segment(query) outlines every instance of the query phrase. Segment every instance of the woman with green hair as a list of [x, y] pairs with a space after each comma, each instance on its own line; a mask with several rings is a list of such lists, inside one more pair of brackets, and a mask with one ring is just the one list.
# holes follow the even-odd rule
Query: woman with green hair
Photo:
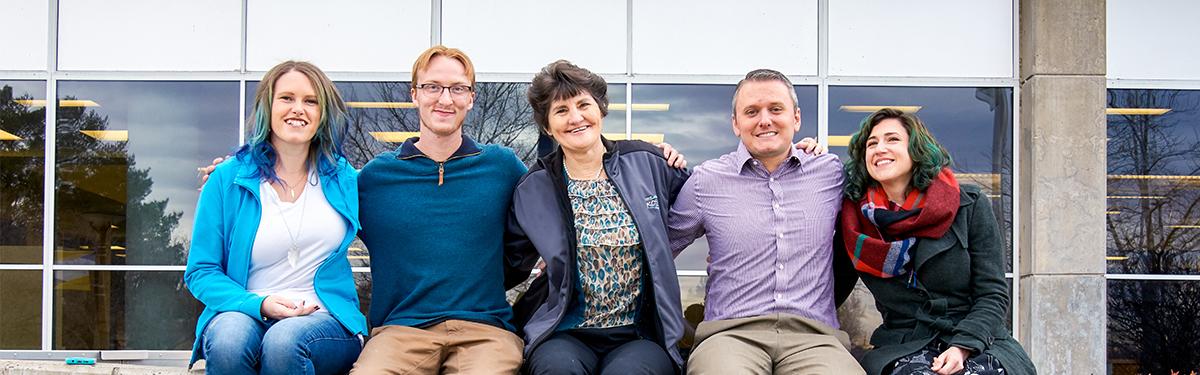
[[839, 222], [844, 245], [863, 281], [875, 297], [884, 322], [872, 335], [872, 348], [861, 361], [868, 374], [1032, 374], [1037, 372], [1022, 347], [1012, 338], [1004, 319], [1009, 302], [1003, 267], [1002, 238], [988, 197], [975, 185], [959, 185], [949, 167], [952, 158], [916, 116], [886, 107], [868, 116], [850, 140], [843, 202]]

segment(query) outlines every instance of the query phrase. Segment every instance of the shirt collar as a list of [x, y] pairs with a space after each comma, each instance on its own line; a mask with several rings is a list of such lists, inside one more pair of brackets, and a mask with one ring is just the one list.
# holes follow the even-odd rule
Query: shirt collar
[[[416, 156], [427, 156], [416, 147], [415, 143], [419, 141], [419, 137], [411, 137], [404, 142], [400, 147], [398, 151], [398, 158], [404, 159]], [[451, 156], [451, 158], [470, 154], [479, 153], [481, 150], [475, 142], [464, 133], [462, 136], [462, 142], [460, 146]]]
[[[738, 147], [734, 154], [734, 161], [735, 173], [739, 173], [745, 169], [747, 165], [757, 162], [748, 151], [746, 147], [743, 143], [739, 142]], [[802, 150], [796, 149], [794, 146], [790, 148], [790, 156], [785, 160], [784, 165], [791, 163], [801, 164], [813, 156], [806, 153]]]

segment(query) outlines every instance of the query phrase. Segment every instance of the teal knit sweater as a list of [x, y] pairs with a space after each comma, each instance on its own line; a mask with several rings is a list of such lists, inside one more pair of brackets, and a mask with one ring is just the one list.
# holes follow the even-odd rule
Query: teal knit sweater
[[462, 147], [444, 163], [438, 163], [422, 154], [413, 144], [416, 138], [406, 141], [398, 150], [380, 154], [363, 168], [359, 175], [360, 218], [362, 225], [359, 235], [368, 249], [373, 280], [369, 318], [372, 327], [387, 325], [425, 327], [450, 319], [474, 321], [510, 330], [511, 307], [506, 303], [502, 261], [504, 230], [514, 186], [527, 169], [510, 149], [495, 145], [479, 146], [464, 135]]

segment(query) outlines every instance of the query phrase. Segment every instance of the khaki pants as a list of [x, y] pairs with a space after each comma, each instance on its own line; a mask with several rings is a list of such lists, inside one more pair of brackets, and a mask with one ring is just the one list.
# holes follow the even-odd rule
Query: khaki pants
[[350, 373], [356, 374], [515, 374], [522, 364], [523, 340], [506, 330], [485, 324], [459, 320], [448, 320], [426, 328], [388, 325], [372, 329], [371, 336]]
[[850, 345], [848, 334], [817, 321], [789, 314], [772, 314], [758, 317], [702, 322], [696, 330], [697, 348], [689, 355], [688, 374], [866, 374], [847, 349]]

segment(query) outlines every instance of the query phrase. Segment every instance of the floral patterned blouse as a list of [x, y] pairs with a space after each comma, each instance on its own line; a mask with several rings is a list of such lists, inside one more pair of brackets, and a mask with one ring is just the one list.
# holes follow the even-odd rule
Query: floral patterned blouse
[[571, 308], [564, 328], [605, 328], [631, 325], [635, 323], [638, 304], [641, 295], [643, 276], [643, 249], [640, 236], [629, 210], [611, 182], [608, 178], [593, 180], [582, 180], [568, 179], [567, 189], [575, 219], [574, 223], [577, 239], [577, 284], [580, 293], [576, 305]]

